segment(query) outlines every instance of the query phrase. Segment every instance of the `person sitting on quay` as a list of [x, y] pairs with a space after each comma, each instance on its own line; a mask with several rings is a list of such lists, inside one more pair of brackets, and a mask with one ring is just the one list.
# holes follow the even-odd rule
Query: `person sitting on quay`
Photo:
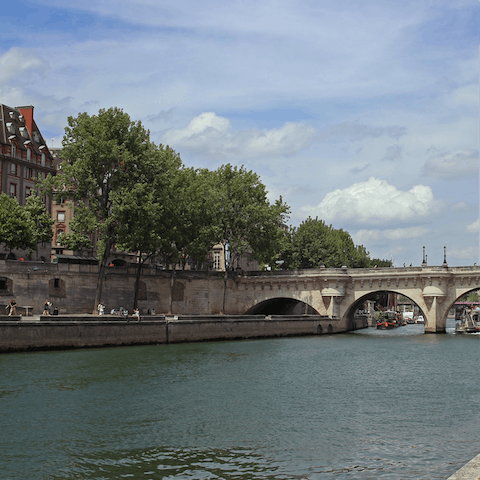
[[138, 321], [140, 321], [140, 317], [139, 310], [140, 309], [136, 308], [132, 310], [134, 311], [133, 312], [132, 316], [136, 318], [137, 318]]

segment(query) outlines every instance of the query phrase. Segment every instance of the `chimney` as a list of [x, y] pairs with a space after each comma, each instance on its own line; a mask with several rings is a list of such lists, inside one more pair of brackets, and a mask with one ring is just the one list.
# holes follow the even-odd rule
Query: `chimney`
[[17, 108], [25, 118], [25, 123], [29, 133], [31, 137], [33, 133], [33, 113], [34, 107], [32, 106], [20, 106], [22, 107], [17, 107]]

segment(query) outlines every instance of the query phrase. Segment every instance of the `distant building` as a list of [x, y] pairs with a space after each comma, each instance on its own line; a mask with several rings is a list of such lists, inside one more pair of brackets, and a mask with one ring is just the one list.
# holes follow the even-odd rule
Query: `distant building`
[[[55, 173], [53, 162], [53, 157], [34, 119], [34, 106], [24, 106], [13, 108], [0, 103], [0, 193], [5, 193], [12, 197], [16, 197], [20, 205], [24, 205], [27, 199], [35, 190], [37, 181], [43, 179], [50, 173]], [[37, 251], [32, 256], [37, 260], [50, 261], [50, 245], [39, 245]], [[0, 246], [0, 259], [8, 256], [12, 259], [24, 258], [28, 252], [17, 250], [12, 252], [2, 251]], [[51, 212], [51, 198], [44, 196], [44, 202], [48, 211]]]

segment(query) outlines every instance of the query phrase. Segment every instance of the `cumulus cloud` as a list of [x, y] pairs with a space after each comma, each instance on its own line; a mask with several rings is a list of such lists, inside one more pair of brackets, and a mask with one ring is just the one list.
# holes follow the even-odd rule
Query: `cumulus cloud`
[[430, 186], [418, 185], [407, 191], [402, 191], [384, 181], [377, 178], [371, 177], [368, 181], [357, 183], [343, 189], [338, 189], [327, 194], [318, 206], [305, 206], [300, 209], [305, 213], [313, 217], [318, 216], [326, 221], [339, 220], [349, 221], [355, 223], [379, 223], [391, 221], [406, 221], [426, 216], [430, 211], [435, 201]]
[[40, 73], [46, 66], [44, 61], [36, 55], [32, 54], [28, 50], [15, 47], [13, 47], [5, 53], [0, 56], [0, 84], [6, 84], [12, 79], [17, 78], [28, 72], [36, 71]]
[[410, 228], [405, 228], [381, 230], [360, 230], [352, 236], [356, 244], [361, 244], [373, 241], [378, 241], [383, 239], [394, 240], [402, 240], [420, 237], [428, 233], [428, 229], [421, 227], [408, 227]]
[[341, 140], [346, 139], [352, 142], [359, 141], [370, 138], [378, 138], [384, 136], [393, 138], [397, 140], [408, 132], [407, 131], [406, 127], [393, 125], [394, 126], [375, 126], [363, 124], [356, 122], [346, 121], [336, 124], [326, 126], [320, 133], [320, 138], [324, 140]]
[[191, 120], [189, 124], [183, 129], [172, 129], [165, 131], [162, 137], [162, 143], [167, 143], [177, 150], [186, 149], [218, 157], [229, 155], [250, 157], [293, 154], [306, 147], [310, 144], [315, 133], [315, 128], [307, 123], [299, 122], [287, 122], [281, 127], [268, 130], [248, 129], [240, 131], [234, 131], [228, 119], [217, 115], [213, 112], [205, 112]]
[[424, 175], [431, 176], [441, 179], [447, 179], [458, 178], [468, 176], [478, 176], [479, 160], [479, 154], [477, 150], [460, 150], [453, 153], [443, 153], [431, 157], [424, 163], [423, 170]]
[[480, 219], [477, 219], [476, 221], [470, 224], [466, 227], [467, 232], [470, 233], [478, 233], [480, 229]]

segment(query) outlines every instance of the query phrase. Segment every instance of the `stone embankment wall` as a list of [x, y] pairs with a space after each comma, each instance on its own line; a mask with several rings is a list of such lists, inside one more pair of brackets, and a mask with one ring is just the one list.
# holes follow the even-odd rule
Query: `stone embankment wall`
[[153, 316], [142, 318], [138, 321], [131, 318], [121, 319], [116, 316], [92, 316], [73, 315], [69, 316], [42, 316], [39, 321], [28, 321], [19, 317], [0, 317], [0, 352], [7, 352], [42, 349], [75, 348], [130, 345], [154, 344], [259, 338], [329, 334], [343, 332], [338, 319], [315, 315], [289, 316], [193, 316]]
[[[25, 315], [25, 306], [33, 307], [28, 312], [38, 315], [42, 313], [45, 299], [49, 299], [61, 314], [92, 314], [97, 284], [98, 265], [91, 265], [42, 263], [9, 261], [0, 261], [0, 306], [14, 298], [19, 308], [17, 313]], [[146, 313], [148, 309], [153, 309], [160, 314], [172, 313], [177, 314], [217, 314], [221, 312], [223, 297], [223, 272], [214, 272], [176, 271], [173, 290], [171, 272], [150, 268], [143, 268], [141, 278], [138, 305], [141, 313]], [[122, 307], [131, 311], [134, 297], [135, 267], [109, 267], [104, 278], [102, 301], [106, 306], [106, 312]], [[235, 304], [233, 298], [227, 312], [231, 314], [243, 314], [242, 307]]]

